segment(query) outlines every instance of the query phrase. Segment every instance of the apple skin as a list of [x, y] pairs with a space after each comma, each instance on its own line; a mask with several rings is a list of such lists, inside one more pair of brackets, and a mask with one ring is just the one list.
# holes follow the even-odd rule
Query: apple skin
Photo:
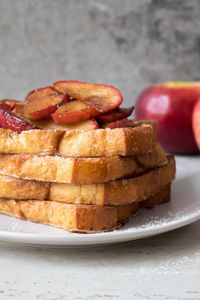
[[87, 120], [96, 115], [96, 110], [95, 110], [90, 106], [85, 104], [85, 103], [78, 100], [75, 100], [60, 106], [51, 116], [55, 123], [61, 125], [72, 124], [86, 120]]
[[58, 107], [69, 100], [67, 95], [64, 95], [57, 92], [54, 88], [50, 86], [46, 86], [29, 92], [26, 98], [24, 106], [24, 114], [28, 119], [35, 120], [41, 120], [50, 118], [50, 115], [56, 111]]
[[200, 83], [174, 82], [169, 83], [162, 83], [158, 85], [152, 86], [144, 90], [137, 98], [135, 110], [136, 118], [141, 119], [149, 119], [158, 121], [157, 136], [159, 141], [165, 150], [170, 153], [183, 154], [194, 154], [199, 152], [194, 136], [192, 125], [192, 115], [195, 104], [200, 96]]
[[119, 128], [134, 127], [132, 120], [129, 120], [126, 118], [122, 119], [117, 121], [105, 123], [103, 126], [103, 128], [108, 128], [112, 129]]
[[119, 90], [113, 86], [100, 84], [94, 84], [86, 82], [83, 82], [75, 80], [64, 80], [62, 81], [58, 81], [53, 83], [53, 88], [59, 92], [66, 94], [75, 99], [83, 102], [93, 107], [96, 111], [96, 116], [113, 110], [119, 107], [123, 100], [123, 98]]
[[29, 120], [27, 120], [19, 116], [15, 115], [12, 111], [11, 107], [7, 104], [3, 103], [0, 102], [0, 127], [3, 128], [8, 129], [19, 132], [27, 130], [38, 129], [35, 125], [29, 122]]
[[200, 152], [200, 98], [196, 103], [194, 107], [192, 118], [192, 122], [194, 134], [196, 142], [198, 146]]
[[113, 122], [118, 121], [124, 119], [128, 117], [133, 113], [134, 107], [133, 105], [132, 107], [128, 108], [118, 108], [112, 111], [101, 115], [97, 117], [97, 119], [100, 123], [104, 124], [108, 122]]

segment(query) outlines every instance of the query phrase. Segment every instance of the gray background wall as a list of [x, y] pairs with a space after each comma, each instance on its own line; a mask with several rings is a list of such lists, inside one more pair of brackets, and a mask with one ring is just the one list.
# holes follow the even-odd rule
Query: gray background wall
[[200, 70], [200, 0], [0, 0], [0, 98], [6, 97], [23, 98], [27, 91], [42, 86], [59, 79], [75, 79], [113, 84], [119, 87], [123, 92], [126, 104], [133, 103], [138, 92], [147, 85], [161, 81], [170, 80], [199, 80]]

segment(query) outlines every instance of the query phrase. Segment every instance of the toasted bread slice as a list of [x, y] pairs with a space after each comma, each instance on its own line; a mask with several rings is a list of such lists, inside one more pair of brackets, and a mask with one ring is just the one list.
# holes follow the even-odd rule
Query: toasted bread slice
[[0, 198], [21, 199], [28, 199], [43, 200], [48, 198], [51, 184], [49, 183], [31, 180], [25, 180], [12, 177], [3, 175], [0, 175]]
[[68, 131], [58, 130], [35, 130], [23, 131], [20, 133], [7, 129], [0, 128], [0, 153], [5, 154], [21, 154], [52, 155], [59, 154], [63, 156], [73, 156], [84, 157], [91, 156], [93, 157], [100, 156], [123, 155], [121, 156], [143, 154], [152, 150], [152, 141], [154, 138], [155, 132], [154, 134], [155, 129], [151, 122], [140, 122], [136, 121], [135, 127], [131, 128], [102, 129], [92, 130], [72, 130]]
[[133, 124], [133, 126], [151, 125], [152, 127], [152, 137], [153, 141], [156, 141], [157, 139], [157, 123], [159, 123], [155, 120], [146, 120], [135, 119], [131, 120]]
[[145, 199], [157, 191], [160, 190], [162, 186], [166, 185], [174, 179], [175, 175], [175, 164], [173, 158], [169, 158], [169, 163], [165, 166], [155, 169], [137, 177], [110, 182], [103, 184], [86, 184], [82, 185], [61, 183], [55, 183], [49, 184], [41, 182], [19, 179], [2, 175], [0, 177], [0, 198], [23, 199], [27, 199], [46, 200], [56, 201], [74, 204], [112, 205], [121, 205], [128, 204]]
[[[112, 230], [118, 228], [128, 220], [132, 216], [138, 212], [138, 203], [135, 203], [124, 206], [114, 206], [116, 207], [106, 206], [103, 207], [92, 205], [69, 204], [49, 201], [19, 200], [7, 200], [0, 198], [0, 212], [12, 216], [31, 221], [63, 228], [63, 229], [76, 232], [96, 232]], [[168, 186], [168, 195], [161, 190], [155, 198], [159, 199], [159, 203], [170, 199], [170, 189]], [[151, 196], [151, 202], [154, 197], [155, 196]]]
[[18, 154], [25, 153], [29, 154], [46, 155], [53, 155], [57, 152], [57, 148], [60, 141], [63, 135], [63, 131], [53, 130], [33, 130], [18, 132], [13, 131], [8, 129], [0, 128], [0, 153], [5, 154], [10, 154], [14, 153]]
[[154, 143], [152, 152], [135, 157], [123, 157], [117, 156], [86, 158], [78, 158], [55, 156], [39, 156], [26, 154], [0, 155], [0, 174], [3, 174], [20, 178], [51, 182], [87, 184], [85, 183], [100, 183], [107, 182], [128, 176], [138, 174], [144, 172], [145, 170], [154, 168], [158, 166], [166, 164], [167, 160], [164, 151], [158, 143]]
[[58, 152], [65, 156], [81, 156], [85, 157], [100, 156], [106, 156], [119, 155], [123, 156], [132, 155], [138, 155], [146, 153], [151, 151], [153, 136], [153, 130], [150, 125], [146, 124], [142, 124], [133, 128], [102, 129], [78, 132], [72, 131], [66, 131], [63, 137], [60, 142], [58, 149]]
[[166, 202], [168, 202], [170, 200], [171, 192], [171, 183], [169, 183], [163, 188], [158, 192], [160, 193], [155, 193], [155, 194], [151, 196], [147, 199], [139, 202], [139, 207], [144, 208], [152, 208], [156, 205]]
[[167, 165], [157, 168], [139, 176], [132, 178], [114, 181], [103, 184], [83, 185], [74, 185], [66, 184], [52, 183], [49, 195], [49, 199], [53, 201], [57, 201], [69, 203], [95, 204], [98, 205], [123, 205], [139, 201], [146, 199], [151, 195], [159, 191], [162, 187], [166, 185], [170, 182], [175, 179], [175, 161], [173, 157], [169, 156]]

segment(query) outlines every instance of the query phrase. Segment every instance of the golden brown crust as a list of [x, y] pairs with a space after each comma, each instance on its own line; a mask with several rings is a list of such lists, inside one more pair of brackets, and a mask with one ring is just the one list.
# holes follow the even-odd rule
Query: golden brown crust
[[167, 184], [173, 180], [175, 176], [175, 162], [173, 158], [169, 158], [169, 163], [166, 165], [148, 172], [145, 174], [132, 178], [114, 181], [103, 184], [78, 185], [53, 183], [50, 190], [49, 199], [53, 201], [58, 201], [70, 203], [94, 204], [99, 205], [122, 205], [131, 203], [137, 201], [143, 200], [147, 198], [151, 195], [158, 191], [163, 186]]
[[85, 130], [73, 130], [69, 131], [55, 130], [36, 130], [24, 131], [20, 133], [7, 129], [0, 128], [0, 153], [5, 154], [23, 154], [52, 155], [59, 154], [65, 156], [76, 156], [80, 157], [91, 156], [131, 155], [135, 155], [150, 152], [152, 147], [153, 131], [151, 124], [143, 123], [134, 128], [101, 129], [84, 131]]
[[38, 156], [26, 154], [12, 155], [0, 155], [0, 174], [3, 174], [20, 178], [35, 180], [52, 182], [84, 184], [89, 183], [102, 183], [111, 181], [129, 176], [134, 176], [143, 172], [148, 169], [151, 169], [167, 163], [166, 157], [163, 150], [159, 144], [155, 143], [152, 152], [136, 157], [137, 156], [127, 157], [114, 156], [106, 157], [82, 158], [75, 158], [55, 156]]
[[[160, 188], [173, 180], [175, 176], [175, 165], [174, 160], [170, 157], [168, 165], [155, 169], [137, 177], [110, 182], [103, 184], [83, 184], [85, 185], [73, 184], [53, 183], [47, 187], [49, 187], [48, 192], [46, 183], [19, 179], [15, 179], [14, 177], [2, 176], [0, 178], [0, 197], [5, 198], [3, 197], [18, 199], [31, 199], [30, 195], [34, 195], [33, 193], [29, 194], [30, 185], [36, 186], [36, 191], [34, 190], [38, 198], [31, 198], [36, 199], [56, 201], [68, 203], [79, 204], [108, 205], [118, 205], [127, 204], [144, 199], [145, 199], [160, 189]], [[44, 195], [43, 189], [45, 193]]]
[[0, 198], [29, 199], [43, 200], [48, 198], [49, 195], [50, 185], [49, 183], [30, 180], [23, 180], [8, 176], [0, 175]]
[[104, 192], [104, 199], [103, 205], [120, 205], [125, 204], [136, 201], [141, 201], [147, 199], [151, 195], [159, 191], [162, 187], [166, 185], [173, 180], [174, 180], [176, 171], [175, 168], [175, 160], [171, 155], [168, 159], [168, 164], [164, 166], [148, 172], [144, 175], [129, 179], [130, 180], [120, 180], [116, 186], [116, 182], [111, 182], [105, 185]]
[[13, 154], [11, 153], [19, 154], [24, 153], [31, 154], [35, 154], [46, 155], [55, 154], [57, 150], [57, 146], [63, 133], [62, 131], [54, 130], [31, 130], [27, 131], [17, 132], [7, 129], [0, 128], [0, 153], [6, 154], [8, 153]]
[[153, 132], [152, 131], [153, 137], [153, 141], [156, 141], [157, 139], [157, 123], [159, 123], [155, 120], [140, 120], [135, 119], [131, 121], [133, 122], [132, 123], [136, 126], [147, 125], [151, 125]]
[[171, 183], [170, 183], [165, 186], [165, 187], [160, 190], [160, 192], [155, 194], [151, 196], [146, 200], [140, 202], [139, 205], [140, 207], [147, 208], [152, 208], [156, 205], [166, 202], [170, 201], [171, 191]]
[[[66, 230], [77, 232], [95, 232], [111, 230], [117, 228], [121, 225], [137, 212], [138, 208], [138, 203], [135, 203], [124, 206], [106, 206], [102, 207], [93, 205], [78, 205], [47, 201], [39, 201], [29, 200], [25, 201], [21, 200], [12, 200], [0, 199], [0, 212], [12, 216], [44, 224], [47, 224], [62, 228]], [[158, 195], [156, 195], [160, 202], [165, 201], [162, 192]], [[170, 198], [168, 194], [166, 198]]]
[[142, 125], [134, 128], [128, 128], [104, 129], [85, 131], [70, 131], [66, 132], [61, 140], [58, 148], [58, 152], [65, 156], [82, 156], [86, 157], [95, 156], [102, 156], [123, 155], [121, 156], [143, 154], [149, 152], [152, 146], [152, 129], [150, 125]]
[[0, 155], [0, 173], [3, 174], [26, 179], [43, 181], [67, 183], [95, 183], [111, 181], [131, 174], [138, 168], [134, 158], [121, 158], [117, 156], [96, 158], [74, 158], [54, 156], [37, 156], [22, 154], [20, 155]]

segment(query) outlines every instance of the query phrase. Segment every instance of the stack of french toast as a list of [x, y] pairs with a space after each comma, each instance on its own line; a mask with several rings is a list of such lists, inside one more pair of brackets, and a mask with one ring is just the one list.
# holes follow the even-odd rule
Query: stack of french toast
[[152, 121], [131, 120], [127, 118], [133, 113], [133, 108], [120, 108], [122, 101], [121, 93], [115, 88], [107, 85], [92, 84], [76, 81], [59, 81], [50, 86], [32, 91], [26, 96], [25, 101], [5, 99], [0, 102], [0, 212], [12, 216], [44, 224], [51, 225], [75, 232], [98, 232], [116, 229], [138, 214], [141, 207], [151, 207], [170, 200], [171, 183], [175, 176], [175, 161], [173, 156], [167, 156], [156, 138], [156, 124]]

